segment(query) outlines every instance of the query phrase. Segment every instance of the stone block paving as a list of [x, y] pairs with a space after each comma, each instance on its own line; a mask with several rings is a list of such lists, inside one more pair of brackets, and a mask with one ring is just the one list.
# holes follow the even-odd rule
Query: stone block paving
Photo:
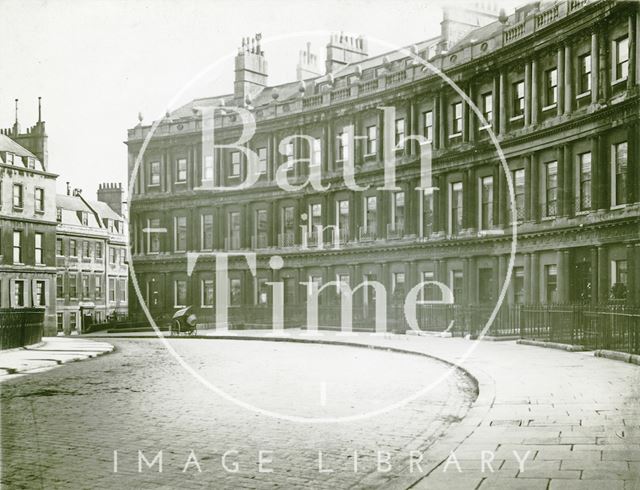
[[[506, 342], [479, 342], [431, 337], [358, 335], [347, 339], [334, 333], [323, 333], [322, 342], [344, 342], [421, 353], [452, 362], [464, 361], [461, 366], [478, 382], [479, 394], [475, 399], [474, 384], [458, 371], [426, 396], [391, 412], [356, 422], [318, 425], [294, 423], [254, 413], [208, 393], [200, 383], [184, 372], [156, 339], [110, 340], [119, 350], [108, 356], [2, 385], [2, 483], [8, 488], [275, 488], [293, 488], [542, 489], [574, 489], [640, 490], [640, 367], [593, 356], [589, 353], [573, 353]], [[415, 388], [417, 376], [428, 380], [439, 374], [440, 364], [420, 364], [418, 356], [406, 356], [406, 362], [394, 358], [360, 359], [371, 371], [371, 379], [383, 381], [385, 390], [366, 377], [351, 389], [336, 390], [334, 386], [341, 374], [357, 370], [358, 363], [346, 364], [339, 351], [277, 348], [271, 354], [288, 358], [286, 364], [270, 363], [252, 343], [185, 339], [171, 343], [204, 378], [224, 387], [225, 391], [282, 413], [322, 416], [331, 413], [307, 400], [307, 387], [290, 381], [299, 377], [315, 385], [320, 378], [318, 357], [326, 362], [329, 404], [342, 416], [367, 406], [380, 406]], [[164, 471], [158, 475], [157, 465], [138, 474], [137, 450], [141, 449], [150, 461], [162, 448]], [[387, 473], [376, 469], [377, 451], [389, 451], [392, 467]], [[181, 471], [192, 448], [204, 471]], [[259, 449], [271, 450], [270, 473], [259, 471]], [[230, 467], [237, 461], [238, 473], [226, 472], [221, 462], [225, 450], [238, 450], [226, 458]], [[330, 472], [319, 472], [318, 459], [319, 449]], [[113, 472], [113, 449], [118, 449], [118, 473]], [[358, 451], [358, 472], [353, 472], [353, 451]], [[243, 332], [244, 337], [261, 337], [263, 332]], [[417, 451], [421, 458], [417, 465], [409, 452]], [[206, 345], [210, 342], [223, 346], [223, 350]]]

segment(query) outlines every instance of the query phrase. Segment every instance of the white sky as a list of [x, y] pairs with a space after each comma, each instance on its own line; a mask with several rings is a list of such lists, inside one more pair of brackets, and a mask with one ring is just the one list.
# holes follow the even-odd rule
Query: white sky
[[[411, 44], [439, 34], [443, 0], [73, 0], [0, 0], [3, 36], [0, 45], [0, 128], [13, 125], [14, 98], [20, 99], [20, 120], [23, 130], [37, 120], [37, 96], [43, 96], [43, 114], [49, 137], [49, 169], [59, 174], [58, 189], [62, 192], [68, 179], [92, 198], [100, 182], [126, 182], [126, 130], [136, 124], [139, 110], [147, 123], [163, 114], [169, 102], [194, 76], [220, 58], [234, 54], [242, 38], [261, 32], [266, 42], [263, 48], [269, 64], [269, 84], [294, 80], [298, 52], [309, 39], [313, 50], [323, 61], [328, 34], [337, 30], [368, 36], [370, 55], [389, 50], [374, 39], [400, 46]], [[226, 64], [210, 72], [180, 100], [184, 101], [197, 97], [230, 93], [233, 89], [233, 67], [231, 57]], [[314, 34], [301, 34], [276, 42], [269, 42], [269, 38], [312, 30]]]

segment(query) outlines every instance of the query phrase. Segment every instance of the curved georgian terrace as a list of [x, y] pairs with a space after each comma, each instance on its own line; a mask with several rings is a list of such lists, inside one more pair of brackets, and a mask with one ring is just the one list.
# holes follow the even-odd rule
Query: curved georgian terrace
[[[541, 336], [579, 337], [585, 344], [599, 336], [581, 325], [597, 325], [603, 311], [631, 310], [640, 300], [640, 272], [638, 146], [638, 4], [631, 2], [568, 2], [545, 7], [527, 6], [476, 29], [457, 42], [442, 47], [440, 38], [370, 58], [366, 39], [334, 35], [327, 46], [329, 73], [277, 86], [267, 85], [266, 55], [260, 46], [260, 36], [243, 43], [236, 56], [234, 93], [195, 100], [167, 114], [153, 133], [137, 174], [130, 207], [130, 231], [135, 271], [143, 297], [155, 316], [183, 305], [194, 305], [203, 322], [213, 322], [216, 285], [212, 252], [256, 252], [258, 269], [254, 277], [243, 258], [229, 259], [229, 322], [233, 325], [271, 325], [272, 282], [284, 283], [285, 323], [303, 324], [308, 288], [300, 282], [361, 284], [376, 281], [384, 285], [386, 297], [364, 286], [353, 295], [354, 328], [372, 328], [375, 301], [387, 301], [392, 328], [407, 328], [398, 310], [409, 290], [422, 281], [439, 281], [451, 290], [456, 305], [417, 305], [420, 328], [445, 328], [456, 318], [456, 327], [472, 333], [483, 326], [497, 300], [507, 275], [514, 220], [517, 226], [517, 251], [503, 306], [491, 331], [498, 334], [535, 326]], [[213, 109], [215, 144], [235, 144], [243, 127], [234, 106], [250, 111], [257, 124], [255, 134], [246, 146], [256, 153], [259, 181], [245, 190], [207, 190], [211, 187], [235, 186], [247, 178], [244, 152], [231, 148], [203, 150], [202, 108]], [[291, 184], [302, 184], [315, 167], [330, 190], [319, 192], [309, 186], [297, 191], [283, 190], [276, 182], [276, 170], [284, 165]], [[320, 292], [320, 322], [325, 325], [339, 325], [339, 295], [333, 286]], [[128, 132], [130, 172], [151, 126], [140, 123]], [[420, 188], [420, 157], [427, 146], [431, 152], [434, 189], [426, 192]], [[452, 87], [416, 58], [425, 59], [453, 80], [483, 113], [482, 121]], [[397, 190], [383, 190], [385, 154], [394, 156]], [[355, 167], [355, 182], [369, 189], [356, 192], [344, 184], [344, 165]], [[487, 125], [497, 137], [511, 175], [503, 171]], [[432, 285], [419, 294], [418, 300], [441, 300], [440, 291]], [[186, 273], [188, 252], [203, 252], [192, 274]], [[284, 267], [273, 271], [268, 262], [272, 255], [283, 256]], [[511, 209], [507, 180], [513, 184], [515, 207]], [[308, 135], [312, 140], [286, 139], [293, 135]], [[419, 134], [428, 144], [422, 145], [410, 136]], [[132, 314], [142, 314], [139, 305], [133, 304]]]

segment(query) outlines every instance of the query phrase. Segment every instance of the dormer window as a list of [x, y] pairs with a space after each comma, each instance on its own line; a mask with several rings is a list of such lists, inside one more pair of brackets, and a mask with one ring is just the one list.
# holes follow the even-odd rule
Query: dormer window
[[27, 168], [31, 169], [35, 169], [35, 158], [31, 157], [27, 157]]
[[83, 211], [81, 212], [80, 213], [80, 220], [82, 225], [84, 226], [88, 226], [88, 213]]
[[6, 163], [10, 165], [13, 165], [14, 163], [14, 154], [7, 152], [6, 155]]
[[60, 223], [61, 221], [62, 223], [62, 208], [58, 207], [56, 209], [56, 221]]

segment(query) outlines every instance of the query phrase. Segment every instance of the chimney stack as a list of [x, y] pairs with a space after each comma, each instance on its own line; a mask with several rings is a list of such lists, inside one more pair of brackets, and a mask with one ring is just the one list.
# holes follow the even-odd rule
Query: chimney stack
[[355, 37], [347, 35], [343, 33], [337, 34], [335, 33], [331, 35], [330, 40], [326, 47], [327, 53], [325, 64], [327, 74], [336, 72], [345, 66], [352, 63], [358, 62], [368, 57], [368, 44], [366, 39], [362, 36]]
[[67, 196], [70, 196], [71, 194], [71, 190], [70, 183], [68, 180], [66, 183], [66, 192]]
[[317, 62], [317, 55], [312, 53], [310, 48], [311, 42], [306, 42], [306, 50], [299, 51], [299, 59], [296, 68], [296, 73], [297, 81], [301, 81], [306, 79], [313, 78], [321, 75]]
[[248, 97], [251, 101], [267, 84], [268, 73], [266, 60], [260, 44], [261, 34], [257, 33], [253, 38], [243, 38], [242, 45], [238, 50], [235, 60], [235, 70], [234, 97], [240, 106], [244, 105]]
[[123, 215], [123, 197], [124, 193], [121, 183], [101, 183], [97, 191], [97, 197], [98, 201], [106, 203], [114, 212], [121, 216]]

